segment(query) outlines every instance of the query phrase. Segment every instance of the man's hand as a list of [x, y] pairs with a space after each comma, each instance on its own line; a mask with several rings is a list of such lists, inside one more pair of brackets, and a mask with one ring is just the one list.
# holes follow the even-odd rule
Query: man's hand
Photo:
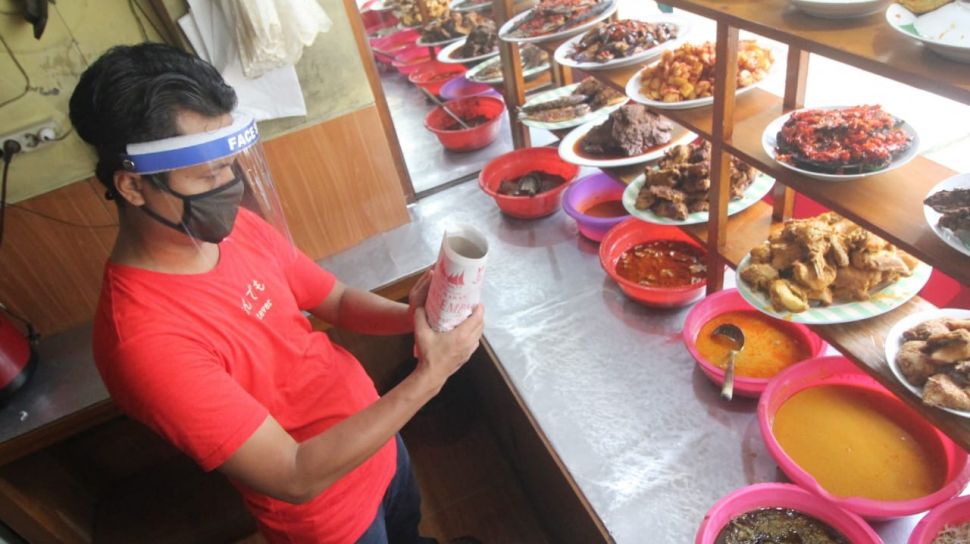
[[409, 323], [414, 325], [416, 309], [424, 307], [428, 295], [429, 289], [433, 275], [433, 269], [429, 269], [424, 273], [421, 276], [412, 287], [409, 293], [408, 302], [408, 310], [407, 314]]
[[415, 373], [426, 377], [436, 393], [443, 386], [446, 380], [464, 364], [478, 347], [484, 325], [483, 317], [484, 311], [483, 306], [479, 304], [468, 318], [452, 331], [439, 333], [430, 328], [423, 306], [415, 309], [415, 342], [420, 356]]

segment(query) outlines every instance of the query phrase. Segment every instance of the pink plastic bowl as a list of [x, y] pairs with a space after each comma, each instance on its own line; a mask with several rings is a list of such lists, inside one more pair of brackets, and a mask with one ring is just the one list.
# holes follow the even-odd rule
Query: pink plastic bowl
[[696, 535], [695, 544], [713, 544], [721, 530], [735, 517], [750, 511], [768, 507], [790, 508], [820, 520], [839, 532], [854, 544], [881, 544], [882, 540], [859, 516], [841, 509], [794, 485], [777, 483], [763, 483], [747, 486], [736, 490], [719, 500], [706, 514]]
[[[559, 208], [562, 194], [579, 173], [579, 166], [562, 161], [555, 148], [526, 148], [507, 153], [490, 161], [480, 173], [479, 182], [481, 189], [495, 200], [501, 211], [509, 216], [526, 219], [542, 217], [552, 214]], [[532, 197], [524, 196], [511, 196], [498, 193], [498, 189], [502, 181], [517, 178], [533, 171], [539, 171], [563, 177], [567, 181], [558, 187]]]
[[505, 110], [503, 101], [489, 97], [471, 97], [452, 101], [444, 103], [451, 112], [463, 119], [469, 119], [479, 116], [484, 116], [489, 120], [482, 124], [466, 129], [462, 128], [454, 129], [450, 127], [456, 126], [455, 121], [445, 112], [441, 106], [435, 108], [425, 117], [425, 127], [437, 136], [439, 140], [446, 149], [457, 151], [469, 151], [479, 149], [489, 145], [497, 138], [501, 125], [501, 117]]
[[376, 59], [385, 64], [391, 64], [395, 56], [405, 50], [413, 47], [420, 35], [418, 30], [406, 29], [381, 38], [374, 38], [370, 40], [370, 44]]
[[410, 82], [434, 95], [438, 95], [442, 86], [449, 81], [457, 77], [461, 77], [467, 70], [465, 66], [458, 64], [447, 64], [434, 61], [422, 65], [410, 74], [408, 78]]
[[[732, 311], [758, 311], [747, 303], [736, 289], [726, 289], [706, 297], [691, 309], [686, 318], [682, 334], [686, 347], [707, 377], [719, 386], [724, 383], [724, 371], [703, 357], [696, 348], [696, 339], [702, 327], [713, 318]], [[790, 331], [810, 348], [811, 358], [821, 357], [828, 345], [805, 325], [776, 320], [778, 324]], [[735, 374], [734, 393], [747, 397], [759, 397], [768, 385], [770, 378], [757, 378], [740, 376]]]
[[580, 233], [591, 240], [599, 242], [611, 228], [629, 217], [629, 214], [613, 217], [597, 217], [586, 215], [584, 211], [600, 203], [613, 200], [621, 201], [625, 186], [604, 173], [599, 173], [583, 177], [570, 185], [563, 196], [563, 208], [566, 214], [575, 219]]
[[433, 60], [427, 47], [415, 46], [403, 50], [395, 56], [392, 64], [402, 75], [408, 75], [420, 68], [424, 64], [429, 63]]
[[931, 544], [946, 525], [960, 525], [970, 521], [970, 495], [943, 502], [930, 510], [915, 527], [909, 539], [907, 544]]
[[621, 277], [616, 273], [616, 263], [623, 253], [636, 245], [657, 240], [667, 240], [682, 241], [702, 249], [702, 247], [680, 228], [672, 226], [650, 224], [635, 218], [628, 218], [609, 230], [601, 242], [599, 250], [600, 263], [609, 276], [618, 283], [622, 291], [631, 298], [648, 306], [659, 307], [681, 307], [691, 303], [703, 296], [706, 285], [706, 280], [689, 286], [670, 288], [643, 286]]
[[[787, 368], [772, 379], [762, 395], [758, 407], [759, 425], [763, 439], [771, 455], [786, 475], [796, 484], [847, 510], [873, 520], [889, 519], [923, 512], [960, 493], [970, 479], [970, 468], [967, 453], [908, 406], [845, 358], [840, 356], [819, 357]], [[833, 495], [821, 487], [812, 476], [796, 464], [784, 451], [773, 436], [772, 429], [775, 415], [783, 404], [795, 394], [805, 389], [820, 385], [843, 385], [876, 392], [881, 394], [894, 405], [894, 413], [921, 430], [934, 441], [930, 446], [942, 452], [947, 464], [946, 482], [941, 489], [929, 495], [916, 499], [901, 501], [884, 501], [855, 497], [844, 498]]]

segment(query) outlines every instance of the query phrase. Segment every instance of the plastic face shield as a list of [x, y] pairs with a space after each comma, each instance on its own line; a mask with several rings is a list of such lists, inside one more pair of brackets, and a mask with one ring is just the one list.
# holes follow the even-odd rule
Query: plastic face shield
[[129, 144], [122, 164], [126, 170], [146, 177], [162, 190], [179, 198], [171, 200], [174, 208], [166, 210], [144, 210], [160, 221], [195, 238], [205, 239], [206, 230], [219, 230], [206, 227], [207, 223], [218, 223], [218, 214], [233, 211], [241, 193], [241, 205], [259, 215], [292, 241], [262, 148], [255, 119], [250, 115], [234, 111], [231, 124], [213, 131], [189, 134], [149, 142]]

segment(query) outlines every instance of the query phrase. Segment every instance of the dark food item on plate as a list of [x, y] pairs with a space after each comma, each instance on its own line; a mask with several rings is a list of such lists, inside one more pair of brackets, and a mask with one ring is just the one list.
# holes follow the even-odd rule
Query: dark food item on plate
[[[678, 220], [685, 220], [690, 212], [708, 211], [709, 201], [711, 144], [707, 141], [675, 146], [668, 150], [658, 164], [657, 168], [649, 167], [644, 171], [646, 179], [638, 195], [635, 206], [639, 211], [649, 209], [658, 215]], [[739, 199], [758, 173], [753, 167], [732, 156], [731, 161], [730, 191], [732, 200]]]
[[643, 286], [658, 287], [682, 287], [696, 284], [706, 279], [706, 266], [704, 262], [704, 253], [700, 248], [682, 241], [668, 240], [657, 240], [636, 245], [624, 252], [619, 258], [616, 265], [616, 273], [623, 278]]
[[490, 53], [496, 50], [498, 37], [496, 27], [494, 22], [485, 18], [478, 26], [474, 27], [468, 35], [465, 42], [452, 56], [458, 58], [470, 58], [479, 56]]
[[[523, 71], [529, 70], [540, 66], [548, 62], [548, 54], [544, 51], [534, 46], [529, 45], [520, 49], [520, 55]], [[474, 77], [477, 81], [488, 81], [502, 78], [502, 66], [500, 61], [496, 59], [489, 66], [479, 71]]]
[[644, 106], [639, 104], [626, 105], [611, 113], [606, 122], [591, 129], [581, 140], [581, 150], [586, 153], [604, 155], [619, 152], [628, 157], [639, 155], [649, 148], [667, 143], [671, 140], [673, 125], [667, 118], [650, 111]]
[[558, 32], [581, 24], [605, 11], [613, 4], [609, 1], [583, 0], [543, 0], [538, 4], [521, 20], [510, 30], [509, 35], [515, 38], [530, 38]]
[[521, 112], [525, 118], [543, 122], [558, 122], [576, 118], [606, 106], [614, 105], [627, 100], [625, 95], [603, 84], [598, 80], [592, 77], [586, 77], [570, 95], [549, 101], [522, 107]]
[[551, 190], [565, 183], [566, 179], [560, 176], [540, 171], [532, 171], [516, 179], [510, 180], [503, 180], [498, 189], [498, 193], [503, 195], [533, 197], [537, 195]]
[[586, 63], [595, 62], [601, 63], [634, 55], [677, 37], [678, 27], [670, 23], [651, 23], [633, 20], [624, 20], [607, 23], [600, 23], [581, 38], [574, 46], [568, 57], [578, 62]]
[[490, 5], [492, 1], [488, 0], [465, 0], [467, 1], [460, 2], [453, 5], [451, 9], [458, 10], [464, 10], [485, 5]]
[[962, 230], [970, 230], [970, 188], [961, 188], [957, 189], [940, 191], [929, 196], [924, 200], [924, 204], [943, 215], [939, 220], [939, 226], [955, 231]]
[[782, 229], [751, 251], [749, 264], [740, 271], [741, 280], [753, 288], [768, 295], [775, 310], [798, 313], [809, 309], [810, 300], [826, 307], [836, 301], [864, 301], [870, 299], [870, 291], [885, 286], [910, 275], [919, 263], [916, 259], [875, 235], [831, 211], [812, 218], [786, 221]]
[[896, 363], [905, 378], [914, 386], [923, 387], [922, 398], [925, 404], [935, 406], [970, 411], [970, 319], [940, 318], [924, 322], [905, 331], [902, 336], [903, 342], [896, 356]]
[[783, 508], [762, 508], [757, 510], [750, 511], [734, 518], [723, 528], [716, 539], [714, 544], [780, 544], [791, 543], [814, 544], [850, 544], [847, 538], [831, 527], [817, 519], [793, 509]]
[[[416, 0], [394, 0], [395, 13], [402, 25], [409, 27], [413, 27], [424, 22], [422, 15], [418, 6]], [[441, 16], [447, 9], [447, 4], [445, 0], [424, 0], [429, 16], [433, 19]]]
[[446, 11], [443, 17], [439, 18], [424, 26], [422, 30], [421, 37], [422, 42], [427, 43], [434, 43], [462, 37], [469, 34], [475, 26], [482, 24], [490, 19], [473, 12], [469, 13], [450, 12]]
[[777, 134], [777, 160], [815, 172], [835, 174], [851, 174], [877, 171], [886, 168], [893, 159], [908, 149], [913, 143], [901, 126], [903, 121], [882, 110], [879, 105], [824, 110], [812, 109], [793, 113]]

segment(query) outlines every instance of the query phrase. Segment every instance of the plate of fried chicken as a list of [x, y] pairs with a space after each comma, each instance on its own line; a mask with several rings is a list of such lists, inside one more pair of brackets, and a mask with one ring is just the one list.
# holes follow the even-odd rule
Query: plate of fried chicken
[[[705, 140], [675, 146], [668, 149], [657, 164], [646, 167], [644, 173], [632, 180], [625, 189], [622, 200], [624, 207], [631, 215], [649, 223], [680, 226], [707, 223], [709, 216], [710, 165], [711, 143]], [[774, 179], [761, 173], [736, 157], [731, 157], [730, 200], [728, 204], [728, 215], [733, 215], [751, 206], [765, 196], [774, 185]]]
[[743, 297], [756, 308], [777, 318], [805, 324], [831, 324], [857, 321], [880, 315], [896, 308], [915, 296], [928, 280], [933, 269], [872, 233], [833, 212], [828, 212], [813, 218], [788, 220], [761, 245], [755, 247], [738, 265], [738, 288]]
[[965, 255], [970, 256], [970, 174], [965, 173], [953, 176], [940, 183], [932, 189], [924, 200], [924, 215], [930, 227], [936, 235], [953, 248]]
[[908, 315], [891, 328], [886, 339], [885, 352], [887, 361], [897, 379], [910, 391], [921, 398], [925, 404], [938, 407], [959, 416], [970, 417], [970, 310], [960, 309], [935, 309]]

